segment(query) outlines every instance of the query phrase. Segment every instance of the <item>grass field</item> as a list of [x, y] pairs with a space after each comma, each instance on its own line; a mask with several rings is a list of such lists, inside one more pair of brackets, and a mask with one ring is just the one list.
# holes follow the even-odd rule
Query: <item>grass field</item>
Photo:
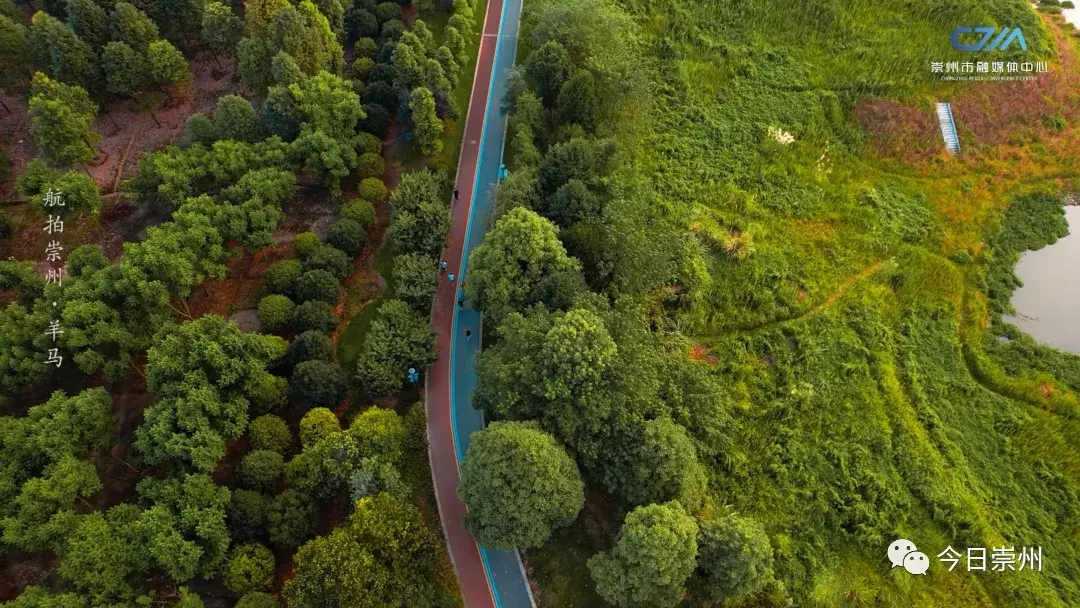
[[[672, 350], [703, 345], [736, 423], [729, 452], [710, 462], [709, 501], [762, 521], [773, 545], [777, 582], [771, 593], [740, 605], [773, 606], [777, 594], [801, 606], [1071, 606], [1080, 604], [1080, 438], [1075, 393], [1080, 387], [1080, 357], [1035, 345], [999, 323], [1017, 253], [1052, 240], [1053, 222], [1037, 192], [1048, 191], [1049, 207], [1060, 209], [1062, 194], [1080, 190], [1077, 149], [1080, 103], [1074, 29], [1015, 0], [925, 4], [891, 1], [866, 6], [828, 0], [808, 3], [700, 3], [687, 0], [545, 0], [526, 5], [526, 24], [546, 6], [584, 5], [613, 19], [629, 16], [641, 47], [640, 73], [652, 102], [647, 109], [620, 107], [598, 133], [619, 139], [623, 163], [612, 179], [621, 195], [649, 199], [651, 210], [692, 236], [702, 271], [680, 300], [654, 305], [652, 317]], [[1031, 54], [1051, 63], [1047, 76], [1027, 83], [946, 83], [931, 77], [928, 62], [955, 59], [948, 37], [960, 18], [1022, 26]], [[917, 581], [888, 572], [883, 550], [896, 537], [912, 538], [931, 558], [946, 547], [1039, 546], [1055, 555], [1054, 572], [985, 576], [943, 571]], [[593, 605], [585, 559], [607, 546], [591, 537], [585, 516], [528, 556], [545, 607]], [[932, 109], [935, 100], [952, 101], [966, 151], [959, 159], [944, 154]], [[595, 59], [597, 72], [611, 65]]]

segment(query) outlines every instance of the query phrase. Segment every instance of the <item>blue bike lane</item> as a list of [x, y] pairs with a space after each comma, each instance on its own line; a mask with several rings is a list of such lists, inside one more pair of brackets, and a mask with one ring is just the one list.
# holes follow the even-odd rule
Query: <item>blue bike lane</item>
[[[515, 60], [522, 0], [504, 0], [496, 48], [492, 79], [485, 109], [484, 125], [476, 171], [465, 242], [459, 267], [458, 285], [468, 281], [467, 258], [490, 228], [494, 197], [506, 134], [506, 121], [501, 112], [501, 103], [506, 93], [509, 74]], [[468, 448], [472, 433], [485, 427], [482, 413], [472, 407], [472, 396], [477, 383], [474, 363], [481, 346], [482, 335], [481, 312], [459, 306], [455, 311], [451, 344], [451, 402], [457, 458], [461, 463]], [[518, 551], [501, 550], [480, 546], [480, 551], [498, 608], [536, 608]]]

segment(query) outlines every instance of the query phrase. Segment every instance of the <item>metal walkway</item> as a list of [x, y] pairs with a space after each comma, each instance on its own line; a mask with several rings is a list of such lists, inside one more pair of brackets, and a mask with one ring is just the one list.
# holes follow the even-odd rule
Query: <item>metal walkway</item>
[[951, 109], [951, 104], [946, 102], [936, 102], [936, 113], [938, 118], [943, 139], [947, 150], [952, 154], [959, 154], [961, 150], [960, 143], [955, 123]]

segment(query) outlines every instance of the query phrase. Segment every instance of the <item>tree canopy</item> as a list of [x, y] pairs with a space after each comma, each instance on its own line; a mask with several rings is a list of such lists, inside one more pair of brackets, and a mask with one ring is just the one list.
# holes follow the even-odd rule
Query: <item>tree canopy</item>
[[502, 549], [539, 547], [545, 543], [554, 529], [570, 524], [584, 505], [584, 486], [575, 463], [554, 438], [543, 432], [533, 423], [511, 422], [496, 422], [473, 435], [462, 468], [458, 493], [468, 510], [463, 522], [481, 544]]

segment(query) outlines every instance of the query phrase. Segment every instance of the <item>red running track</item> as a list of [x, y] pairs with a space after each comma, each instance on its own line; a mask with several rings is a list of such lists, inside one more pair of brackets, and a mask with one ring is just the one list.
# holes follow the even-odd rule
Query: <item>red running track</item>
[[[429, 446], [429, 457], [442, 526], [466, 608], [495, 608], [496, 604], [477, 543], [461, 522], [467, 510], [456, 494], [459, 478], [452, 418], [450, 353], [457, 285], [440, 276], [432, 313], [432, 326], [437, 335], [436, 342], [437, 359], [428, 371], [426, 383], [427, 430]], [[503, 0], [488, 0], [464, 132], [456, 182], [460, 201], [452, 203], [449, 245], [442, 257], [448, 264], [447, 273], [459, 274], [479, 156], [503, 4]]]

